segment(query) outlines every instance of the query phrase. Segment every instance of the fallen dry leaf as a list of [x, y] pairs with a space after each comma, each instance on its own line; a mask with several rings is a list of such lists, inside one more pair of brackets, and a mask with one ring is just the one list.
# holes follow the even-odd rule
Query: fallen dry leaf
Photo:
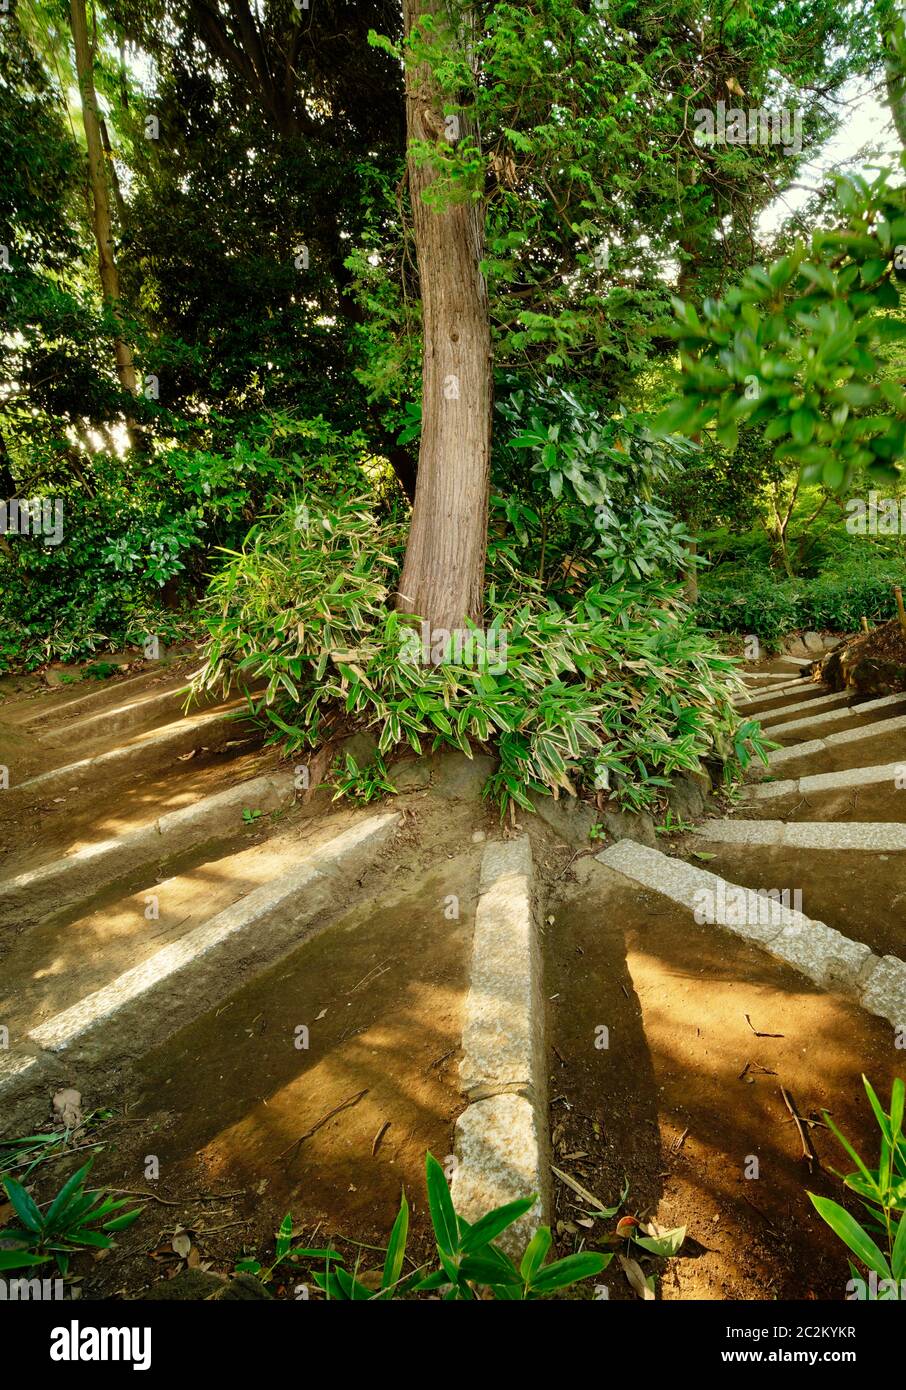
[[192, 1248], [191, 1238], [183, 1230], [174, 1234], [171, 1244], [172, 1250], [183, 1259], [187, 1258]]
[[70, 1131], [76, 1131], [82, 1122], [81, 1095], [78, 1091], [72, 1088], [65, 1088], [56, 1092], [52, 1102], [54, 1117]]
[[644, 1301], [653, 1301], [655, 1296], [653, 1291], [648, 1284], [643, 1271], [636, 1261], [621, 1254], [619, 1258], [627, 1280], [635, 1293]]

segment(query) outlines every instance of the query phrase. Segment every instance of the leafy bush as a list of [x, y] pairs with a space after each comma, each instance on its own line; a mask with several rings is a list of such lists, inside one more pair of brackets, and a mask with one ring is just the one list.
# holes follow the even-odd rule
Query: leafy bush
[[493, 527], [489, 555], [491, 574], [503, 574], [502, 561], [510, 573], [535, 575], [551, 594], [562, 601], [584, 585], [587, 572], [605, 576], [614, 582], [674, 574], [687, 564], [685, 527], [659, 502], [669, 483], [680, 479], [683, 462], [696, 453], [696, 446], [682, 439], [657, 437], [648, 427], [646, 417], [596, 402], [587, 394], [566, 389], [552, 379], [541, 381], [506, 373], [496, 388], [495, 482], [501, 487], [491, 506], [508, 533], [502, 540]]
[[862, 1225], [844, 1207], [830, 1199], [809, 1193], [810, 1200], [822, 1218], [876, 1280], [868, 1285], [851, 1261], [850, 1267], [854, 1288], [865, 1290], [862, 1295], [879, 1301], [906, 1300], [906, 1139], [903, 1128], [906, 1084], [898, 1077], [893, 1084], [889, 1111], [885, 1111], [867, 1078], [863, 1075], [863, 1083], [880, 1132], [880, 1153], [877, 1167], [870, 1169], [825, 1111], [824, 1120], [855, 1165], [857, 1170], [843, 1177], [844, 1184], [858, 1195], [867, 1214], [866, 1225]]
[[697, 622], [707, 631], [755, 634], [768, 646], [776, 646], [785, 635], [798, 630], [811, 629], [851, 632], [858, 629], [863, 615], [873, 624], [887, 621], [893, 614], [892, 587], [906, 578], [903, 568], [891, 561], [869, 564], [850, 560], [811, 580], [778, 580], [761, 572], [747, 573], [726, 584], [706, 582], [702, 585], [696, 610]]
[[8, 1176], [3, 1179], [3, 1187], [21, 1225], [0, 1231], [0, 1270], [14, 1270], [46, 1263], [53, 1258], [62, 1274], [66, 1274], [72, 1254], [83, 1248], [108, 1249], [113, 1243], [113, 1234], [131, 1225], [142, 1212], [141, 1206], [123, 1213], [127, 1198], [116, 1200], [105, 1196], [103, 1191], [87, 1190], [85, 1184], [94, 1160], [89, 1160], [67, 1180], [47, 1209], [42, 1211], [21, 1183]]
[[50, 495], [61, 498], [63, 509], [63, 535], [61, 544], [47, 544], [37, 536], [12, 536], [0, 556], [0, 585], [3, 639], [0, 649], [0, 669], [17, 664], [30, 669], [52, 659], [79, 660], [104, 647], [119, 647], [142, 640], [152, 632], [164, 637], [164, 628], [175, 623], [172, 612], [168, 620], [159, 595], [163, 586], [184, 572], [188, 552], [198, 544], [198, 509], [174, 512], [167, 494], [116, 475], [114, 461], [97, 456], [92, 490], [74, 484]]
[[485, 633], [469, 627], [473, 651], [422, 654], [417, 620], [399, 615], [388, 606], [402, 549], [402, 529], [391, 521], [379, 526], [368, 498], [351, 495], [328, 499], [310, 493], [277, 516], [257, 525], [212, 581], [208, 600], [210, 636], [198, 689], [225, 689], [267, 681], [266, 690], [252, 699], [253, 711], [289, 753], [323, 745], [360, 727], [374, 729], [382, 756], [405, 742], [419, 754], [425, 745], [455, 747], [471, 757], [473, 744], [495, 743], [501, 762], [487, 789], [505, 809], [510, 800], [530, 809], [527, 792], [576, 792], [583, 786], [611, 789], [621, 803], [635, 808], [654, 803], [674, 770], [697, 770], [709, 755], [728, 760], [731, 767], [745, 766], [753, 750], [764, 756], [753, 725], [741, 725], [732, 708], [733, 666], [691, 622], [676, 587], [652, 578], [638, 588], [623, 582], [604, 588], [593, 586], [578, 600], [562, 605], [522, 579], [517, 593], [488, 590]]
[[252, 521], [290, 498], [295, 487], [314, 475], [326, 488], [359, 485], [369, 471], [380, 482], [381, 466], [370, 461], [364, 436], [339, 434], [324, 419], [302, 420], [276, 415], [247, 423], [228, 454], [196, 446], [170, 445], [149, 458], [123, 460], [103, 452], [91, 455], [73, 472], [72, 459], [50, 453], [32, 465], [30, 476], [16, 484], [22, 495], [59, 498], [63, 505], [63, 543], [50, 545], [35, 537], [11, 537], [0, 551], [0, 671], [16, 665], [31, 669], [51, 659], [80, 660], [100, 649], [141, 643], [150, 632], [162, 637], [173, 628], [180, 598], [187, 609], [204, 580], [206, 568], [218, 548], [240, 545]]
[[906, 190], [884, 169], [870, 182], [858, 175], [835, 177], [837, 225], [815, 231], [808, 246], [801, 241], [767, 267], [754, 266], [719, 300], [705, 298], [701, 311], [675, 298], [671, 332], [677, 342], [682, 370], [678, 394], [663, 414], [661, 427], [695, 436], [713, 424], [717, 440], [729, 450], [735, 449], [741, 424], [764, 426], [764, 440], [773, 443], [775, 458], [799, 465], [804, 483], [819, 483], [835, 492], [865, 471], [873, 484], [897, 482], [899, 461], [906, 450], [906, 390], [883, 371], [889, 346], [906, 338], [906, 324], [899, 314], [904, 271], [895, 252], [906, 232]]

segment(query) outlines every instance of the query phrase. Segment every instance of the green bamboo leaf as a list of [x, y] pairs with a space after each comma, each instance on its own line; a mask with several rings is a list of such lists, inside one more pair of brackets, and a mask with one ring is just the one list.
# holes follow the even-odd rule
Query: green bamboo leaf
[[901, 1281], [906, 1279], [906, 1213], [902, 1213], [897, 1224], [896, 1233], [891, 1253], [891, 1266], [894, 1279]]
[[473, 1253], [492, 1242], [504, 1230], [528, 1212], [536, 1204], [537, 1196], [533, 1195], [526, 1198], [513, 1201], [488, 1213], [472, 1226], [465, 1238], [461, 1239], [460, 1248], [464, 1253]]
[[41, 1232], [43, 1228], [43, 1223], [40, 1211], [23, 1186], [11, 1177], [4, 1179], [3, 1185], [9, 1200], [18, 1216], [28, 1230], [36, 1234]]
[[443, 1168], [432, 1154], [428, 1153], [426, 1157], [426, 1178], [429, 1208], [439, 1252], [449, 1260], [459, 1253], [459, 1235], [456, 1216]]
[[821, 1217], [864, 1265], [884, 1278], [891, 1278], [891, 1270], [883, 1253], [851, 1214], [836, 1202], [809, 1192], [808, 1196]]
[[409, 1207], [403, 1191], [399, 1211], [393, 1226], [386, 1254], [380, 1288], [385, 1289], [397, 1283], [401, 1275], [407, 1242], [409, 1221]]
[[135, 1222], [142, 1213], [143, 1207], [137, 1207], [111, 1220], [104, 1223], [103, 1230], [117, 1232], [125, 1229]]
[[613, 1256], [606, 1256], [593, 1252], [581, 1252], [556, 1261], [542, 1269], [531, 1282], [530, 1286], [532, 1293], [545, 1294], [567, 1286], [585, 1278], [596, 1276], [606, 1268]]
[[291, 1247], [293, 1222], [291, 1214], [287, 1213], [282, 1220], [277, 1235], [275, 1249], [276, 1261], [280, 1262], [288, 1252]]
[[47, 1212], [45, 1220], [47, 1228], [51, 1230], [55, 1229], [58, 1219], [66, 1209], [79, 1191], [92, 1166], [93, 1160], [89, 1161], [73, 1173], [60, 1190]]
[[634, 1242], [655, 1255], [665, 1258], [670, 1258], [676, 1255], [684, 1242], [687, 1229], [685, 1225], [665, 1232], [659, 1236], [631, 1235]]
[[520, 1266], [520, 1272], [525, 1282], [530, 1283], [533, 1277], [542, 1266], [552, 1243], [552, 1235], [549, 1227], [539, 1227], [525, 1251]]
[[521, 1276], [511, 1262], [507, 1261], [505, 1266], [482, 1251], [480, 1253], [466, 1256], [460, 1266], [460, 1275], [471, 1282], [487, 1286], [497, 1285], [506, 1286], [516, 1286], [522, 1283]]
[[893, 1143], [890, 1121], [887, 1114], [867, 1077], [863, 1074], [862, 1078], [864, 1087], [880, 1130], [889, 1145]]
[[902, 1132], [904, 1113], [904, 1104], [906, 1104], [906, 1082], [898, 1076], [893, 1083], [891, 1097], [890, 1122], [892, 1143], [897, 1144]]
[[47, 1255], [40, 1255], [24, 1250], [19, 1252], [15, 1251], [0, 1250], [0, 1270], [12, 1270], [34, 1266], [49, 1262], [51, 1257]]

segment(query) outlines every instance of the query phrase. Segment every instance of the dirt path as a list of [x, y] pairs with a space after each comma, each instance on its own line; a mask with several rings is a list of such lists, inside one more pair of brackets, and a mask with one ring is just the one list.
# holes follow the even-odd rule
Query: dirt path
[[[865, 1071], [883, 1096], [904, 1066], [895, 1028], [847, 996], [819, 986], [762, 948], [716, 926], [699, 925], [688, 908], [667, 897], [669, 858], [649, 890], [585, 857], [552, 895], [546, 941], [552, 1055], [549, 1081], [555, 1163], [610, 1206], [629, 1183], [628, 1209], [690, 1231], [680, 1257], [664, 1265], [643, 1259], [646, 1270], [659, 1273], [663, 1298], [844, 1298], [848, 1273], [844, 1252], [806, 1199], [807, 1188], [846, 1201], [833, 1169], [851, 1167], [820, 1120], [825, 1108], [863, 1152], [876, 1156], [877, 1136], [860, 1081]], [[854, 769], [842, 790], [801, 791], [797, 779], [780, 799], [742, 800], [727, 813], [735, 819], [844, 822], [858, 833], [861, 822], [902, 823], [906, 818], [906, 792], [897, 789], [892, 767], [860, 784], [862, 762], [891, 763], [906, 752], [905, 735], [882, 727], [898, 711], [886, 706], [867, 716], [848, 715], [850, 701], [830, 702], [843, 716], [827, 721], [826, 691], [808, 682], [794, 665], [775, 661], [750, 668], [751, 710], [771, 730], [796, 719], [797, 731], [782, 740], [790, 747], [865, 723], [863, 740], [810, 752], [770, 771], [775, 780]], [[906, 854], [711, 842], [707, 822], [697, 836], [664, 837], [660, 848], [737, 886], [788, 892], [801, 912], [882, 953], [906, 959]], [[564, 1254], [584, 1237], [582, 1204], [562, 1182], [556, 1186], [559, 1243]], [[806, 1160], [781, 1087], [807, 1120], [814, 1156]], [[610, 1297], [633, 1297], [625, 1279], [609, 1279]], [[781, 692], [765, 674], [790, 676]]]
[[[859, 1079], [864, 1070], [883, 1093], [903, 1067], [890, 1019], [860, 1004], [852, 983], [830, 986], [737, 932], [698, 922], [674, 883], [671, 866], [705, 867], [730, 885], [800, 891], [804, 916], [864, 945], [862, 961], [906, 953], [904, 851], [808, 849], [770, 843], [775, 827], [897, 825], [905, 819], [890, 769], [906, 750], [892, 706], [857, 715], [805, 679], [800, 665], [776, 661], [752, 670], [750, 711], [771, 727], [796, 722], [782, 741], [794, 753], [697, 833], [664, 835], [658, 850], [566, 844], [537, 816], [504, 828], [480, 794], [490, 763], [449, 756], [407, 762], [399, 771], [400, 796], [364, 809], [296, 795], [293, 772], [249, 730], [219, 722], [223, 705], [185, 715], [178, 701], [190, 659], [173, 669], [134, 670], [97, 689], [6, 689], [0, 719], [5, 760], [15, 768], [10, 799], [0, 798], [0, 953], [5, 959], [0, 1013], [12, 1036], [0, 1069], [6, 1135], [45, 1124], [51, 1095], [62, 1085], [81, 1091], [84, 1109], [112, 1112], [89, 1137], [100, 1141], [96, 1178], [150, 1198], [144, 1215], [104, 1260], [80, 1262], [83, 1296], [133, 1297], [185, 1266], [172, 1235], [185, 1227], [200, 1264], [228, 1272], [241, 1253], [266, 1257], [285, 1211], [310, 1244], [327, 1238], [377, 1264], [404, 1185], [412, 1204], [412, 1258], [424, 1257], [431, 1242], [422, 1179], [425, 1150], [451, 1161], [465, 1104], [459, 1073], [486, 848], [528, 834], [534, 871], [532, 918], [520, 927], [539, 939], [547, 1020], [539, 1074], [523, 1077], [520, 1092], [548, 1105], [552, 1163], [610, 1205], [627, 1189], [622, 1212], [689, 1231], [680, 1255], [668, 1263], [642, 1258], [663, 1299], [843, 1298], [848, 1271], [839, 1245], [813, 1211], [806, 1190], [843, 1196], [832, 1168], [845, 1162], [819, 1119], [823, 1108], [870, 1154], [875, 1141]], [[558, 1252], [613, 1247], [614, 1222], [590, 1222], [574, 1190], [554, 1175], [549, 1191]], [[35, 1196], [45, 1201], [81, 1155], [37, 1171]], [[602, 1280], [611, 1299], [636, 1297], [616, 1261]], [[814, 1154], [805, 1160], [781, 1087], [804, 1117]], [[521, 1008], [519, 982], [511, 978], [499, 1009]], [[840, 767], [851, 769], [846, 786], [825, 783]], [[751, 842], [730, 843], [740, 823]], [[267, 803], [247, 806], [246, 786]], [[483, 932], [493, 951], [493, 914]]]

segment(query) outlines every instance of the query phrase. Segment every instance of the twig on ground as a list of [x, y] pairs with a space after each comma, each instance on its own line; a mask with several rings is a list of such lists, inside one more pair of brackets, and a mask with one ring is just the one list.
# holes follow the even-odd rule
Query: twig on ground
[[106, 1190], [121, 1195], [131, 1195], [154, 1201], [162, 1205], [174, 1207], [197, 1204], [209, 1201], [221, 1201], [245, 1195], [244, 1190], [223, 1194], [207, 1194], [202, 1196], [177, 1200], [165, 1199], [154, 1193], [146, 1191], [122, 1189], [112, 1187]]
[[355, 1095], [334, 1107], [323, 1116], [308, 1130], [278, 1154], [278, 1158], [293, 1150], [297, 1150], [307, 1139], [311, 1137], [325, 1124], [337, 1114], [357, 1104], [368, 1092], [369, 1088], [365, 1088]]
[[781, 1094], [785, 1104], [796, 1126], [802, 1146], [802, 1157], [807, 1161], [810, 1174], [813, 1170], [814, 1164], [819, 1162], [808, 1134], [799, 1115], [795, 1102], [785, 1088], [781, 1086]]
[[750, 1028], [757, 1038], [783, 1038], [785, 1034], [762, 1032], [756, 1029], [752, 1023], [748, 1012], [744, 1016]]

